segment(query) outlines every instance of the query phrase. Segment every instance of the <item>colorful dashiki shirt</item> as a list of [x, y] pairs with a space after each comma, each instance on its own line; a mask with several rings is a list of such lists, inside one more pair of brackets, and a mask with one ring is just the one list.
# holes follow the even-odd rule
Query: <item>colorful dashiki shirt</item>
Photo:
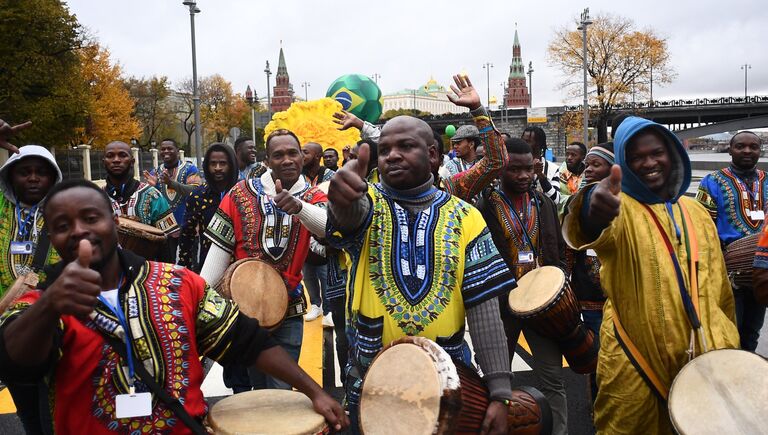
[[751, 211], [764, 211], [768, 200], [768, 180], [764, 171], [756, 169], [756, 177], [751, 183], [740, 178], [729, 167], [716, 171], [704, 177], [700, 183], [696, 198], [709, 212], [715, 222], [721, 242], [727, 244], [744, 237], [759, 232], [765, 220], [752, 220]]
[[[166, 235], [180, 231], [177, 222], [166, 200], [157, 189], [144, 182], [140, 182], [134, 193], [125, 201], [120, 201], [110, 194], [112, 207], [116, 215], [123, 216], [136, 219], [142, 223], [153, 226], [161, 230]], [[105, 189], [109, 195], [108, 185]]]
[[[120, 251], [121, 259], [129, 284], [119, 290], [120, 305], [130, 326], [131, 342], [136, 356], [164, 389], [179, 399], [192, 418], [202, 418], [207, 414], [208, 408], [200, 388], [204, 377], [200, 356], [205, 355], [216, 360], [227, 359], [239, 312], [236, 305], [209, 288], [202, 278], [179, 266], [142, 260], [126, 251]], [[55, 433], [102, 434], [122, 433], [143, 434], [189, 434], [189, 430], [157, 396], [153, 395], [151, 416], [119, 419], [115, 418], [115, 396], [129, 392], [127, 372], [120, 357], [105, 340], [102, 334], [111, 335], [122, 341], [125, 333], [116, 317], [102, 302], [98, 302], [91, 320], [83, 321], [69, 315], [62, 316], [58, 325], [57, 356], [47, 380]], [[27, 293], [0, 318], [0, 324], [21, 313], [40, 298], [42, 291], [32, 291]], [[145, 392], [150, 390], [137, 378], [136, 392]], [[131, 266], [126, 266], [125, 258], [130, 258]]]
[[330, 181], [331, 178], [336, 171], [321, 166], [318, 174], [313, 178], [311, 178], [306, 174], [303, 175], [307, 176], [312, 186], [316, 186], [324, 182]]
[[[540, 255], [539, 237], [540, 233], [539, 206], [529, 193], [524, 194], [522, 204], [513, 207], [512, 201], [500, 190], [492, 190], [488, 197], [488, 202], [492, 209], [497, 220], [501, 224], [503, 235], [507, 242], [509, 249], [508, 257], [513, 264], [513, 272], [517, 280], [531, 270], [535, 269]], [[525, 260], [518, 254], [531, 253]]]
[[185, 221], [183, 225], [179, 242], [179, 264], [199, 273], [211, 244], [210, 239], [202, 235], [212, 219], [225, 193], [216, 191], [212, 186], [204, 184], [194, 190], [187, 199]]
[[238, 171], [238, 181], [253, 178], [258, 178], [263, 174], [269, 169], [261, 163], [253, 163], [242, 170]]
[[[151, 175], [158, 177], [156, 187], [167, 201], [173, 213], [177, 223], [184, 222], [185, 204], [186, 195], [180, 193], [164, 183], [159, 175], [166, 169], [162, 163], [159, 167], [151, 171]], [[180, 160], [175, 168], [170, 171], [171, 179], [181, 184], [192, 185], [197, 185], [201, 183], [201, 180], [198, 168], [190, 162]]]
[[600, 283], [600, 270], [601, 264], [595, 251], [591, 249], [578, 251], [568, 247], [566, 250], [566, 259], [567, 267], [570, 272], [570, 284], [583, 309], [599, 309], [606, 299]]
[[[22, 222], [27, 221], [26, 230], [23, 237], [19, 236], [20, 231], [15, 204], [0, 193], [0, 298], [7, 291], [18, 277], [26, 274], [32, 271], [32, 265], [35, 253], [29, 254], [11, 254], [11, 241], [31, 241], [36, 244], [38, 237], [44, 226], [44, 222], [42, 210], [38, 208], [35, 215], [30, 216], [30, 209], [20, 210], [22, 216]], [[54, 248], [49, 244], [46, 266], [59, 261], [59, 257]], [[41, 279], [45, 279], [41, 270], [38, 275]]]
[[[302, 278], [302, 268], [308, 252], [310, 233], [300, 222], [298, 216], [286, 214], [277, 208], [270, 195], [265, 193], [261, 178], [272, 175], [265, 174], [261, 177], [238, 182], [222, 199], [218, 209], [204, 233], [212, 242], [232, 255], [237, 260], [244, 258], [255, 258], [271, 265], [283, 275], [290, 297], [297, 297], [300, 293], [299, 285]], [[301, 177], [291, 189], [292, 196], [311, 204], [323, 203], [327, 201], [325, 194], [319, 188], [311, 187], [306, 177]]]
[[353, 330], [350, 358], [355, 371], [362, 369], [363, 373], [348, 372], [348, 399], [353, 406], [358, 403], [362, 376], [374, 357], [384, 345], [404, 336], [421, 336], [436, 341], [454, 358], [469, 362], [468, 346], [464, 340], [465, 308], [476, 305], [502, 294], [514, 287], [514, 280], [497, 250], [480, 212], [469, 204], [445, 192], [433, 190], [427, 193], [436, 195], [431, 205], [418, 213], [412, 213], [398, 204], [396, 194], [386, 191], [379, 185], [369, 185], [368, 197], [371, 201], [371, 208], [361, 229], [352, 234], [341, 234], [329, 219], [327, 237], [331, 245], [348, 252], [351, 257], [348, 279], [348, 324]]
[[444, 167], [447, 169], [451, 176], [461, 173], [471, 168], [474, 164], [474, 162], [467, 162], [462, 159], [463, 158], [455, 157], [445, 163]]

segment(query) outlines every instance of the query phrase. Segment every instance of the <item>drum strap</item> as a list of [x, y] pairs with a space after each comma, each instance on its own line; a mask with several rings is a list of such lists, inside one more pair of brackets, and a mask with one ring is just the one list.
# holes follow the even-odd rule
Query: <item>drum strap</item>
[[[142, 362], [137, 360], [133, 355], [136, 375], [160, 400], [165, 403], [168, 407], [190, 430], [194, 435], [207, 435], [208, 433], [199, 421], [193, 418], [184, 408], [178, 399], [173, 397], [163, 388], [159, 385], [151, 374], [147, 371]], [[123, 360], [127, 360], [125, 343], [118, 339], [112, 336], [102, 332], [104, 339]]]
[[654, 394], [662, 401], [666, 402], [668, 397], [669, 390], [661, 381], [650, 365], [631, 340], [621, 324], [619, 320], [617, 311], [613, 309], [613, 323], [616, 338], [627, 356], [630, 362], [636, 369], [639, 374]]

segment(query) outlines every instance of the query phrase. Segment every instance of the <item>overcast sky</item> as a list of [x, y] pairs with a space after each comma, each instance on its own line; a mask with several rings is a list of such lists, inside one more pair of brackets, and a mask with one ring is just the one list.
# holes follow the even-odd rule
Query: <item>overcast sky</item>
[[[572, 24], [583, 8], [589, 6], [592, 16], [608, 13], [631, 18], [639, 29], [651, 28], [668, 41], [672, 65], [678, 76], [672, 84], [654, 88], [654, 98], [741, 96], [744, 91], [744, 74], [739, 65], [747, 63], [753, 67], [749, 72], [749, 94], [768, 95], [768, 29], [768, 8], [763, 0], [656, 1], [628, 2], [594, 0], [580, 4], [568, 1], [489, 1], [417, 0], [333, 2], [326, 1], [198, 0], [201, 13], [196, 16], [198, 75], [219, 74], [231, 81], [236, 92], [243, 92], [249, 83], [261, 97], [266, 91], [265, 60], [276, 70], [281, 39], [294, 92], [304, 97], [303, 81], [309, 82], [309, 99], [321, 98], [333, 80], [344, 73], [380, 74], [379, 84], [384, 93], [423, 85], [431, 76], [447, 87], [452, 73], [467, 71], [485, 102], [487, 79], [483, 64], [491, 61], [490, 94], [501, 98], [512, 58], [512, 41], [517, 21], [524, 63], [533, 62], [533, 95], [535, 107], [573, 103], [557, 85], [564, 80], [558, 69], [546, 62], [546, 47], [557, 28]], [[112, 53], [113, 60], [119, 61], [128, 76], [166, 75], [175, 83], [191, 76], [190, 26], [188, 9], [178, 0], [68, 0], [71, 11]]]

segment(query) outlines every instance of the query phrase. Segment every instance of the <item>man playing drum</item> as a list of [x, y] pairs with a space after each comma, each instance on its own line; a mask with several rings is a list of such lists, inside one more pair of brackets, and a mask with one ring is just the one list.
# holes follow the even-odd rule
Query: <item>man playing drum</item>
[[[0, 251], [0, 297], [10, 290], [16, 281], [27, 276], [32, 277], [31, 286], [36, 285], [38, 279], [44, 279], [43, 268], [58, 261], [59, 257], [51, 246], [48, 233], [45, 228], [42, 210], [46, 196], [51, 188], [63, 178], [52, 154], [42, 146], [28, 145], [20, 147], [18, 154], [13, 154], [0, 169]], [[38, 387], [33, 384], [25, 384], [8, 377], [3, 379], [7, 384], [17, 409], [17, 413], [27, 433], [41, 433], [40, 418], [38, 407]]]
[[[161, 231], [167, 236], [179, 234], [180, 228], [167, 201], [155, 187], [134, 178], [134, 169], [135, 159], [128, 144], [120, 141], [113, 141], [105, 147], [103, 161], [107, 174], [105, 190], [112, 201], [112, 206], [115, 214], [156, 228]], [[161, 258], [151, 260], [173, 260], [176, 252], [170, 253], [168, 249], [164, 249]]]
[[[514, 280], [499, 254], [479, 212], [467, 203], [435, 188], [430, 164], [437, 156], [432, 131], [426, 123], [416, 118], [402, 116], [390, 120], [382, 129], [378, 145], [378, 167], [382, 182], [373, 186], [365, 182], [370, 149], [366, 143], [360, 147], [358, 159], [348, 163], [332, 178], [329, 192], [328, 237], [331, 244], [348, 252], [352, 258], [348, 288], [350, 299], [347, 305], [352, 338], [346, 385], [349, 406], [354, 428], [357, 417], [362, 380], [373, 357], [389, 342], [405, 336], [421, 336], [436, 341], [454, 358], [469, 364], [471, 355], [463, 334], [466, 315], [477, 360], [484, 373], [492, 402], [487, 411], [483, 425], [483, 433], [505, 433], [507, 408], [504, 401], [511, 398], [510, 364], [499, 313], [498, 297], [516, 286]], [[456, 104], [469, 107], [482, 125], [481, 134], [498, 136], [482, 108], [477, 94], [466, 77], [454, 76], [458, 87], [451, 87], [457, 95], [449, 98]]]
[[[744, 131], [733, 136], [730, 141], [729, 152], [732, 159], [730, 166], [719, 170], [705, 176], [700, 183], [696, 199], [706, 207], [715, 222], [720, 240], [724, 247], [740, 239], [759, 233], [765, 221], [765, 209], [768, 202], [768, 178], [763, 170], [756, 169], [761, 151], [761, 140], [754, 132]], [[742, 349], [755, 352], [766, 312], [766, 306], [755, 301], [752, 287], [735, 285], [733, 289], [736, 313], [736, 319]], [[745, 261], [750, 265], [753, 259], [751, 255], [745, 255]], [[749, 241], [750, 251], [755, 248], [755, 241]]]
[[199, 422], [207, 411], [201, 388], [204, 375], [199, 356], [204, 355], [224, 363], [255, 364], [263, 370], [292, 384], [311, 399], [315, 411], [323, 415], [333, 429], [341, 429], [349, 423], [340, 406], [310, 378], [256, 321], [240, 313], [236, 305], [224, 299], [193, 272], [171, 264], [148, 261], [118, 247], [115, 215], [105, 193], [90, 181], [70, 180], [54, 187], [45, 206], [46, 223], [52, 244], [63, 259], [54, 267], [39, 291], [31, 291], [22, 296], [0, 320], [0, 378], [30, 381], [45, 379], [51, 395], [44, 402], [52, 426], [45, 432], [96, 434], [139, 432], [176, 434], [205, 433]]
[[[253, 258], [269, 265], [281, 274], [290, 298], [285, 320], [272, 332], [272, 336], [284, 347], [294, 360], [298, 361], [303, 334], [303, 315], [306, 310], [301, 283], [303, 266], [309, 249], [310, 233], [321, 236], [325, 236], [326, 212], [322, 205], [326, 200], [325, 194], [316, 187], [312, 187], [308, 179], [301, 174], [303, 156], [298, 138], [289, 130], [276, 130], [269, 135], [266, 142], [270, 171], [258, 177], [240, 181], [224, 196], [217, 211], [205, 232], [212, 244], [201, 271], [201, 276], [212, 285], [218, 283], [232, 261]], [[253, 388], [291, 388], [286, 384], [250, 369], [250, 384], [247, 377], [243, 378], [245, 368], [225, 368], [225, 379], [237, 392]]]
[[[565, 243], [562, 238], [557, 206], [549, 197], [533, 188], [534, 176], [534, 159], [530, 145], [521, 139], [511, 138], [506, 141], [506, 149], [509, 155], [509, 160], [501, 175], [501, 188], [484, 192], [477, 206], [487, 223], [494, 242], [509, 268], [518, 280], [526, 273], [538, 267], [548, 265], [565, 269]], [[541, 381], [541, 390], [547, 398], [553, 411], [553, 434], [567, 434], [567, 402], [562, 373], [562, 354], [554, 340], [541, 335], [527, 326], [523, 331], [533, 353], [533, 369]], [[501, 302], [501, 316], [506, 334], [510, 360], [512, 359], [522, 326], [521, 322], [510, 312], [508, 302], [504, 298]]]
[[715, 226], [703, 206], [691, 198], [683, 196], [690, 182], [691, 173], [688, 155], [679, 139], [665, 127], [641, 118], [629, 117], [621, 123], [615, 137], [615, 161], [609, 176], [598, 183], [589, 185], [574, 195], [563, 223], [563, 233], [570, 246], [579, 250], [594, 249], [602, 263], [601, 282], [607, 296], [600, 336], [601, 345], [597, 369], [598, 393], [595, 405], [595, 425], [600, 434], [672, 433], [666, 402], [669, 388], [675, 376], [691, 357], [700, 354], [704, 350], [738, 347], [738, 333], [735, 326], [733, 296], [725, 269]]

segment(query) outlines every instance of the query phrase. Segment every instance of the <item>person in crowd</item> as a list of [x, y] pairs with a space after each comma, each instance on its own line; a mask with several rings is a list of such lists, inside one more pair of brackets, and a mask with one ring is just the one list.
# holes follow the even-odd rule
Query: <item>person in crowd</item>
[[[51, 245], [42, 210], [47, 196], [52, 187], [62, 180], [62, 174], [52, 154], [46, 149], [37, 145], [27, 145], [19, 148], [0, 168], [0, 277], [0, 298], [20, 280], [35, 286], [39, 280], [45, 279], [45, 267], [59, 261], [58, 255]], [[40, 420], [38, 385], [9, 377], [0, 376], [8, 387], [16, 407], [18, 416], [27, 434], [43, 434]], [[0, 121], [0, 142], [6, 142], [15, 131]]]
[[186, 199], [189, 193], [202, 182], [197, 167], [191, 163], [180, 159], [179, 148], [175, 140], [169, 138], [161, 141], [159, 148], [159, 152], [163, 164], [149, 172], [144, 170], [144, 175], [147, 183], [158, 189], [169, 205], [177, 223], [184, 222]]
[[[768, 203], [768, 179], [765, 172], [756, 168], [761, 152], [761, 139], [752, 131], [743, 131], [733, 136], [730, 141], [729, 150], [731, 165], [707, 175], [700, 182], [696, 198], [709, 212], [717, 228], [719, 238], [723, 248], [737, 240], [759, 233], [765, 221], [765, 210]], [[756, 350], [766, 311], [766, 306], [756, 301], [751, 287], [733, 285], [736, 314], [736, 320], [742, 349], [750, 351]]]
[[560, 178], [556, 166], [545, 158], [547, 147], [546, 134], [541, 127], [526, 127], [520, 137], [531, 146], [534, 158], [535, 188], [545, 194], [557, 204], [560, 202]]
[[[502, 173], [500, 188], [485, 191], [477, 205], [493, 238], [494, 243], [509, 269], [517, 280], [530, 271], [541, 266], [554, 266], [565, 270], [565, 243], [562, 236], [556, 203], [544, 194], [533, 189], [534, 173], [534, 159], [530, 145], [521, 139], [513, 138], [507, 141], [506, 150], [509, 155], [509, 161]], [[500, 303], [501, 315], [507, 340], [509, 359], [512, 360], [521, 329], [532, 352], [532, 366], [540, 381], [541, 389], [551, 406], [553, 417], [553, 434], [566, 434], [568, 430], [567, 419], [567, 402], [562, 370], [562, 354], [555, 340], [542, 336], [532, 329], [522, 325], [521, 321], [512, 314], [505, 298]]]
[[[303, 157], [299, 141], [295, 134], [281, 128], [269, 134], [266, 143], [269, 171], [256, 178], [240, 181], [225, 195], [204, 234], [212, 243], [200, 274], [212, 286], [219, 282], [231, 262], [245, 258], [255, 258], [273, 267], [282, 275], [289, 297], [285, 320], [270, 334], [285, 349], [294, 360], [298, 361], [303, 335], [303, 319], [306, 309], [302, 285], [302, 269], [309, 251], [310, 233], [324, 238], [326, 223], [325, 203], [326, 195], [302, 175]], [[248, 370], [243, 366], [225, 366], [225, 380], [235, 391], [256, 388], [290, 388], [289, 385], [252, 368]]]
[[330, 170], [334, 171], [334, 172], [338, 170], [338, 165], [339, 155], [337, 150], [329, 147], [324, 150], [323, 155], [323, 160], [324, 166]]
[[237, 161], [238, 174], [239, 180], [257, 177], [261, 175], [266, 169], [263, 165], [259, 165], [256, 161], [256, 151], [255, 144], [252, 138], [245, 136], [241, 136], [234, 142], [234, 149]]
[[558, 172], [560, 184], [560, 197], [559, 208], [561, 212], [568, 198], [579, 190], [583, 179], [585, 166], [584, 161], [587, 153], [587, 149], [586, 145], [577, 141], [569, 144], [566, 148], [566, 155], [565, 162], [559, 167]]
[[474, 165], [477, 160], [476, 149], [481, 144], [480, 133], [476, 126], [472, 125], [463, 125], [458, 128], [455, 134], [451, 139], [451, 143], [456, 156], [445, 165], [450, 176], [466, 171]]
[[[116, 432], [176, 433], [205, 432], [200, 423], [207, 410], [201, 389], [203, 374], [200, 356], [205, 355], [223, 363], [234, 362], [253, 364], [293, 385], [311, 399], [314, 408], [337, 430], [345, 428], [349, 422], [340, 406], [311, 379], [256, 321], [240, 313], [235, 305], [211, 289], [202, 278], [187, 269], [170, 264], [148, 261], [118, 246], [115, 217], [107, 194], [90, 181], [69, 180], [52, 188], [43, 211], [51, 242], [61, 257], [39, 290], [27, 292], [0, 319], [0, 375], [5, 379], [47, 382], [50, 396], [45, 402], [52, 426], [47, 430], [59, 433], [109, 434]], [[161, 391], [168, 395], [168, 402], [158, 396]]]
[[607, 298], [604, 306], [597, 371], [598, 392], [595, 404], [595, 423], [598, 433], [621, 434], [636, 433], [639, 427], [646, 433], [673, 433], [666, 402], [673, 379], [690, 358], [707, 350], [739, 347], [739, 338], [735, 323], [734, 299], [726, 272], [715, 225], [705, 208], [695, 200], [684, 196], [691, 179], [690, 159], [680, 140], [668, 129], [651, 121], [636, 117], [628, 117], [619, 125], [614, 142], [616, 164], [605, 179], [579, 191], [570, 202], [563, 226], [564, 237], [572, 248], [579, 250], [594, 249], [601, 263], [600, 281]]
[[223, 197], [238, 181], [237, 160], [232, 148], [222, 143], [213, 143], [207, 149], [203, 164], [205, 183], [195, 189], [187, 199], [185, 221], [182, 226], [179, 247], [179, 265], [184, 266], [198, 274], [204, 262], [211, 244], [210, 240], [202, 235], [213, 217]]

